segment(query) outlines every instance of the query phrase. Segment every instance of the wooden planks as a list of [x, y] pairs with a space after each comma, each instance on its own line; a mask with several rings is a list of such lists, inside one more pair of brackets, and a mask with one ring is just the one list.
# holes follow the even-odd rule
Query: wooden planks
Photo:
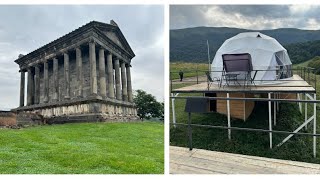
[[[252, 85], [249, 87], [244, 88], [243, 86], [231, 86], [219, 87], [218, 83], [213, 83], [210, 87], [209, 91], [216, 92], [245, 92], [249, 91], [254, 92], [315, 92], [315, 89], [305, 81], [299, 76], [297, 75], [292, 75], [294, 76], [290, 79], [293, 81], [284, 81], [278, 80], [276, 84], [270, 84], [258, 85], [254, 86]], [[172, 90], [174, 91], [172, 92], [201, 92], [208, 91], [208, 87], [206, 82], [202, 83], [184, 87]]]
[[227, 153], [214, 151], [210, 151], [198, 149], [194, 149], [190, 151], [186, 148], [180, 147], [170, 146], [170, 173], [173, 174], [320, 174], [320, 164], [315, 164], [300, 162], [259, 157], [236, 154]]
[[[234, 100], [230, 100], [230, 116], [233, 118], [244, 120], [246, 120], [252, 112], [254, 107], [254, 101], [244, 101]], [[218, 100], [216, 101], [217, 105], [217, 112], [223, 114], [227, 115], [227, 101], [225, 100]], [[254, 96], [253, 94], [243, 93], [230, 93], [230, 97], [239, 98], [254, 98]], [[217, 93], [217, 97], [227, 97], [226, 93]]]

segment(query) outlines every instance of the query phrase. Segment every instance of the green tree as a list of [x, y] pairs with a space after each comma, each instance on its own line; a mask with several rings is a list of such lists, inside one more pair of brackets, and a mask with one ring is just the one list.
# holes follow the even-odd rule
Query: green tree
[[136, 95], [135, 95], [133, 100], [137, 107], [137, 111], [138, 115], [141, 119], [159, 118], [163, 119], [164, 115], [164, 104], [157, 101], [155, 97], [152, 95], [142, 90], [136, 90]]
[[314, 68], [314, 73], [319, 74], [320, 74], [320, 56], [315, 56], [317, 57], [312, 58], [308, 64], [308, 67]]

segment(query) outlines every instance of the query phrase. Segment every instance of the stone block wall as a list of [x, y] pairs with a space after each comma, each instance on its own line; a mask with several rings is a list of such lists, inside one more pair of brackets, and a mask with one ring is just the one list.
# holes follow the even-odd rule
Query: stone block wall
[[0, 126], [9, 126], [16, 125], [16, 114], [12, 112], [8, 111], [0, 111]]

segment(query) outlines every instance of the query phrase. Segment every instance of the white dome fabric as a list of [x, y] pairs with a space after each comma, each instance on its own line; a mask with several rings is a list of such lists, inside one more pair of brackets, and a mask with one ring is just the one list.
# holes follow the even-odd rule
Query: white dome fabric
[[[277, 66], [285, 66], [292, 65], [286, 49], [276, 40], [273, 38], [258, 32], [244, 32], [246, 33], [241, 33], [231, 38], [226, 40], [217, 51], [215, 56], [211, 65], [211, 71], [222, 71], [223, 67], [222, 54], [231, 54], [250, 53], [252, 60], [253, 70], [275, 70]], [[276, 80], [276, 71], [258, 71], [256, 75], [255, 80]], [[212, 72], [211, 74], [213, 78], [216, 77], [221, 79], [221, 72]], [[254, 74], [252, 72], [252, 77]]]

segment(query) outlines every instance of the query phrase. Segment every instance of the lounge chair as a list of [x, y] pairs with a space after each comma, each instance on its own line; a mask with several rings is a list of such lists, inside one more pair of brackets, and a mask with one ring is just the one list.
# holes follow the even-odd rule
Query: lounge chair
[[241, 54], [224, 54], [222, 55], [223, 63], [223, 69], [222, 78], [226, 81], [226, 85], [228, 85], [229, 86], [231, 81], [233, 81], [235, 85], [237, 84], [241, 86], [241, 85], [238, 80], [239, 80], [239, 76], [244, 76], [244, 79], [242, 79], [244, 82], [244, 87], [250, 83], [255, 85], [254, 80], [256, 76], [257, 71], [255, 71], [255, 73], [253, 77], [251, 75], [253, 68], [252, 64], [251, 55], [248, 53], [243, 53]]
[[220, 86], [221, 83], [220, 78], [215, 78], [217, 77], [213, 78], [211, 77], [209, 72], [204, 73], [206, 74], [207, 78], [208, 85], [208, 89], [209, 91], [211, 84], [212, 86], [212, 83], [216, 81], [216, 83], [217, 81]]

